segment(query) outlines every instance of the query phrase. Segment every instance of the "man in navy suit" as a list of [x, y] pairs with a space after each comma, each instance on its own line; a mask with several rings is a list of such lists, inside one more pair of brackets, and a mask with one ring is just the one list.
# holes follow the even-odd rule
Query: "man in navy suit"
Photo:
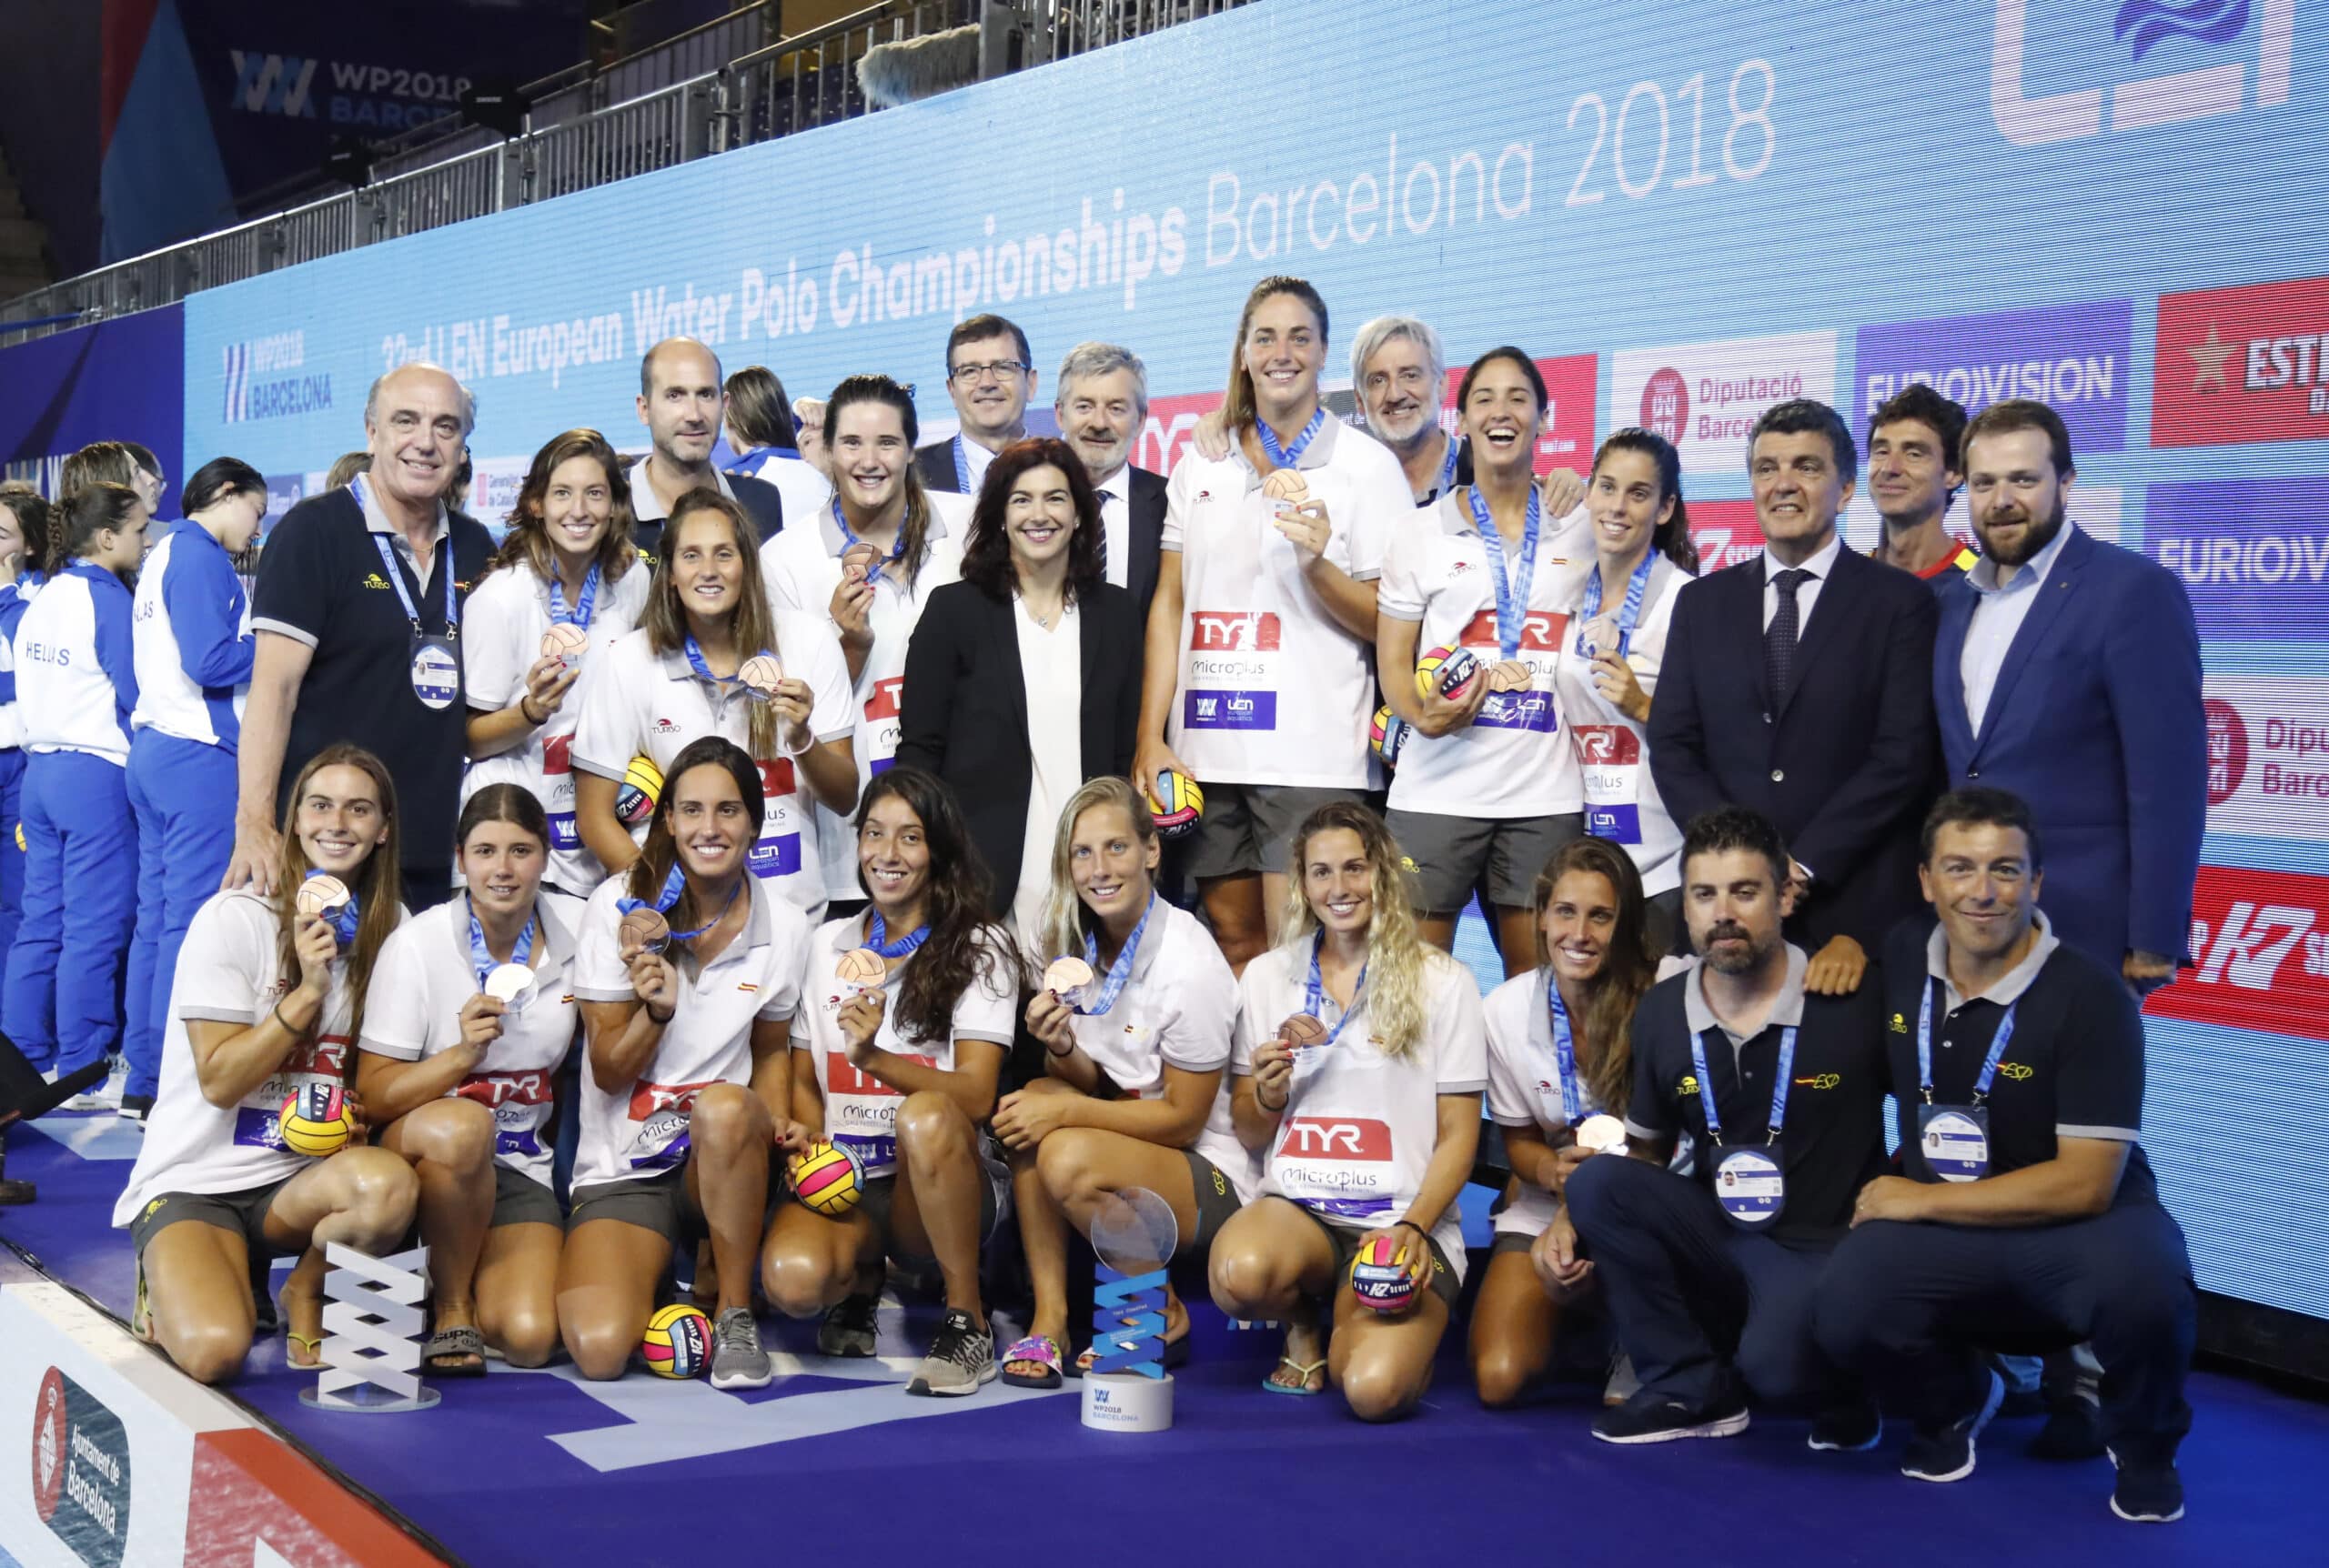
[[1741, 805], [1776, 822], [1794, 854], [1790, 937], [1814, 954], [1804, 982], [1816, 994], [1850, 992], [1890, 927], [1919, 906], [1915, 842], [1938, 773], [1931, 683], [1936, 601], [1922, 581], [1842, 548], [1836, 519], [1854, 492], [1859, 457], [1850, 430], [1833, 407], [1798, 398], [1769, 408], [1749, 435], [1749, 471], [1766, 548], [1759, 556], [1684, 585], [1679, 595], [1649, 724], [1650, 769], [1665, 803], [1679, 822], [1726, 805]]
[[2029, 802], [2050, 854], [2043, 909], [2062, 940], [2121, 974], [2139, 995], [2171, 980], [2177, 962], [2187, 961], [2193, 893], [2205, 825], [2207, 766], [2200, 645], [2193, 614], [2181, 580], [2155, 561], [2066, 526], [2066, 504], [2076, 477], [2068, 434], [2059, 415], [2041, 402], [2013, 399], [1991, 406], [1969, 424], [1963, 446], [1970, 513], [1984, 558], [1945, 599], [1934, 662], [1934, 696], [1951, 788], [1976, 785], [2009, 790]]

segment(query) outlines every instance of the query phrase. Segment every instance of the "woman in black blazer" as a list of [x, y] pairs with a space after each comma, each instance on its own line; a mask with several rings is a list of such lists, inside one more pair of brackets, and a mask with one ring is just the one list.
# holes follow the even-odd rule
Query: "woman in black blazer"
[[905, 667], [898, 763], [923, 768], [949, 782], [962, 804], [972, 839], [994, 875], [994, 916], [1009, 916], [1025, 941], [1040, 925], [1056, 814], [1085, 780], [1126, 772], [1131, 763], [1140, 700], [1144, 635], [1142, 617], [1129, 592], [1104, 580], [1104, 529], [1096, 493], [1071, 447], [1048, 437], [1016, 442], [993, 459], [978, 498], [957, 582], [933, 590], [912, 637]]

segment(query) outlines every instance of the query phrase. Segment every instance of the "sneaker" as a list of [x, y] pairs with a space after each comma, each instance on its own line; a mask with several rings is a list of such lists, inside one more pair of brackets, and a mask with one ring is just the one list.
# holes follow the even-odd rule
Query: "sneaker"
[[1976, 1410], [1934, 1432], [1920, 1428], [1904, 1450], [1901, 1473], [1908, 1478], [1934, 1483], [1956, 1482], [1972, 1473], [1976, 1463], [1975, 1439], [1995, 1414], [2004, 1396], [2003, 1382], [1995, 1371], [1983, 1367], [1984, 1388], [1981, 1402]]
[[2183, 1488], [2173, 1460], [2156, 1463], [2122, 1462], [2114, 1452], [2112, 1457], [2118, 1470], [2111, 1503], [2112, 1513], [2122, 1520], [2138, 1523], [2169, 1523], [2181, 1519], [2184, 1512]]
[[1808, 1447], [1816, 1452], [1860, 1452], [1875, 1448], [1881, 1439], [1882, 1421], [1880, 1410], [1873, 1401], [1863, 1396], [1829, 1406], [1816, 1414], [1808, 1439]]
[[128, 1069], [125, 1059], [117, 1054], [108, 1057], [108, 1070], [106, 1079], [92, 1091], [106, 1109], [117, 1109], [121, 1103], [125, 1093]]
[[977, 1324], [967, 1311], [951, 1308], [943, 1316], [930, 1351], [905, 1391], [914, 1395], [955, 1396], [970, 1394], [998, 1375], [992, 1332]]
[[774, 1377], [771, 1361], [761, 1345], [755, 1319], [750, 1307], [735, 1307], [721, 1312], [716, 1321], [710, 1381], [714, 1389], [755, 1389], [767, 1386]]
[[2087, 1461], [2106, 1452], [2097, 1396], [2082, 1387], [2066, 1394], [2049, 1408], [2046, 1422], [2029, 1444], [2026, 1452], [2033, 1458], [2060, 1462]]
[[876, 1353], [877, 1334], [876, 1319], [878, 1298], [871, 1294], [851, 1294], [826, 1311], [818, 1330], [817, 1347], [820, 1353], [829, 1357], [870, 1358]]
[[1611, 1362], [1602, 1393], [1602, 1402], [1607, 1409], [1623, 1405], [1639, 1391], [1640, 1385], [1628, 1355], [1620, 1351]]
[[1621, 1444], [1641, 1444], [1690, 1438], [1720, 1438], [1744, 1432], [1750, 1421], [1745, 1399], [1735, 1392], [1724, 1393], [1704, 1408], [1695, 1408], [1650, 1389], [1641, 1389], [1618, 1406], [1606, 1410], [1594, 1422], [1593, 1436], [1604, 1442]]
[[155, 1101], [155, 1096], [124, 1094], [116, 1113], [125, 1120], [142, 1124], [149, 1119]]

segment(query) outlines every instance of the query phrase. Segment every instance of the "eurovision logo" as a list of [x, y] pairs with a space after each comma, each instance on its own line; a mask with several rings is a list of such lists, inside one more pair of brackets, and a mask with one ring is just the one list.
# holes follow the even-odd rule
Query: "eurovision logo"
[[2277, 642], [2329, 640], [2329, 598], [2322, 591], [2329, 574], [2329, 478], [2164, 482], [2148, 487], [2143, 549], [2183, 579], [2203, 639], [2252, 639]]
[[1975, 414], [1998, 401], [2025, 397], [2047, 403], [2063, 417], [2077, 454], [2122, 451], [2125, 448], [2130, 383], [2132, 303], [2120, 300], [1863, 327], [1858, 334], [1855, 358], [1860, 406], [1851, 417], [1855, 433], [1866, 433], [1876, 407], [1911, 384], [1928, 384]]
[[2144, 1009], [2150, 1015], [2315, 1039], [2329, 1038], [2329, 877], [2203, 865], [2195, 886], [2191, 945], [2197, 969], [2182, 972], [2175, 984], [2153, 993]]
[[[2253, 58], [2253, 108], [2284, 106], [2291, 96], [2295, 0], [2120, 0], [2116, 5], [2068, 5], [2062, 0], [1997, 0], [1991, 88], [1991, 110], [2000, 135], [2021, 146], [2038, 146], [2238, 113], [2247, 106]], [[2056, 81], [2064, 75], [2108, 84], [2032, 95], [2032, 81]], [[2043, 55], [2032, 68], [2033, 43]]]
[[2152, 446], [2173, 447], [2329, 437], [2329, 367], [2322, 362], [2329, 346], [2329, 276], [2161, 297], [2159, 304]]
[[1685, 471], [1737, 475], [1746, 469], [1749, 432], [1760, 415], [1776, 403], [1799, 397], [1835, 402], [1836, 335], [1831, 332], [1816, 332], [1620, 351], [1613, 356], [1612, 422], [1635, 423], [1661, 434], [1677, 446]]

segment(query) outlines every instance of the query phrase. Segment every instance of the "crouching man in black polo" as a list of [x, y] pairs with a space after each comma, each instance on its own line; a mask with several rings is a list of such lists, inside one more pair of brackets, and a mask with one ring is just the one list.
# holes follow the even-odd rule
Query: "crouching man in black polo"
[[1859, 1192], [1850, 1237], [1838, 1248], [1820, 1284], [1813, 1332], [1824, 1353], [1863, 1376], [1916, 1425], [1901, 1469], [1910, 1478], [1950, 1483], [1972, 1473], [1976, 1438], [1999, 1404], [2002, 1390], [1981, 1349], [2032, 1352], [2090, 1341], [2102, 1366], [2102, 1422], [2118, 1473], [2111, 1507], [2125, 1520], [2167, 1523], [2183, 1513], [2174, 1453], [2191, 1422], [2183, 1389], [2195, 1339], [2196, 1300], [2183, 1232], [2160, 1204], [2153, 1171], [2138, 1142], [2144, 1087], [2144, 1040], [2136, 1004], [2118, 975], [2058, 942], [2039, 910], [2042, 855], [2027, 806], [2005, 791], [1974, 788], [1945, 796], [1931, 811], [1922, 833], [1921, 879], [1939, 921], [1925, 936], [1911, 922], [1895, 934], [1883, 963], [1890, 1086], [1898, 1106], [1904, 1176], [1880, 1176]]
[[[1810, 1332], [1812, 1294], [1830, 1251], [1847, 1229], [1854, 1195], [1880, 1167], [1883, 1075], [1881, 995], [1872, 980], [1847, 997], [1806, 996], [1807, 955], [1781, 939], [1790, 857], [1777, 828], [1749, 809], [1726, 806], [1691, 820], [1682, 846], [1683, 911], [1697, 960], [1646, 994], [1632, 1020], [1633, 1090], [1625, 1125], [1629, 1158], [1602, 1153], [1583, 1160], [1568, 1179], [1566, 1199], [1580, 1247], [1606, 1290], [1617, 1332], [1641, 1382], [1638, 1392], [1596, 1421], [1595, 1436], [1618, 1444], [1732, 1435], [1749, 1425], [1749, 1400], [1814, 1412], [1813, 1447], [1864, 1449], [1879, 1435], [1875, 1409], [1819, 1360]], [[1693, 1174], [1666, 1168], [1681, 1133], [1692, 1141]]]

